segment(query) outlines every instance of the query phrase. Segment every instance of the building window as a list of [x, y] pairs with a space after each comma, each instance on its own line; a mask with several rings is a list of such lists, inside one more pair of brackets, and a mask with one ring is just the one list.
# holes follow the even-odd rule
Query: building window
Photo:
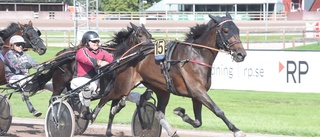
[[184, 6], [185, 8], [184, 12], [185, 11], [193, 11], [193, 5], [186, 5]]
[[263, 7], [259, 4], [250, 4], [249, 6], [248, 4], [248, 9], [250, 9], [250, 11], [262, 11], [261, 7]]
[[237, 5], [237, 11], [248, 11], [247, 6], [248, 5], [244, 5], [240, 4], [241, 5]]
[[218, 5], [205, 5], [207, 6], [207, 10], [205, 11], [220, 11], [220, 6]]
[[221, 11], [234, 11], [234, 5], [221, 5]]

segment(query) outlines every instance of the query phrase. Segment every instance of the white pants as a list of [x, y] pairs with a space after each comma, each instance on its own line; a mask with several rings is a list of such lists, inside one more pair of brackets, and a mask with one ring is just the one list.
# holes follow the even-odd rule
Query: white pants
[[[75, 77], [77, 78], [73, 78], [71, 81], [71, 89], [73, 89], [73, 90], [87, 83], [91, 80], [90, 78], [82, 77]], [[91, 92], [95, 91], [96, 90], [98, 86], [99, 80], [98, 80], [91, 82], [88, 86]]]
[[[11, 77], [10, 78], [8, 82], [10, 84], [12, 84], [19, 80], [22, 80], [16, 83], [16, 84], [21, 86], [22, 85], [26, 83], [27, 81], [31, 79], [31, 77], [27, 78], [23, 80], [20, 79], [22, 79], [28, 76], [29, 75], [15, 75]], [[11, 86], [15, 86], [17, 85], [13, 85]]]
[[[27, 75], [15, 75], [11, 77], [10, 78], [8, 82], [10, 84], [12, 84], [17, 81], [24, 78], [26, 79], [22, 80], [20, 82], [16, 83], [20, 85], [20, 86], [24, 84], [28, 81], [32, 79], [32, 77], [26, 78], [25, 77], [29, 76]], [[47, 82], [44, 86], [43, 88], [48, 90], [52, 92], [53, 91], [53, 87], [52, 82]], [[16, 85], [11, 85], [14, 86]]]

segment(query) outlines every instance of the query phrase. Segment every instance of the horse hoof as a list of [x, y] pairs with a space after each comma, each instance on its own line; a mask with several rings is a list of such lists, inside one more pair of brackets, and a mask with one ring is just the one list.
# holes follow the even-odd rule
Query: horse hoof
[[234, 132], [234, 137], [245, 137], [247, 135], [242, 131], [236, 131], [238, 132]]
[[106, 134], [107, 137], [112, 137], [114, 135], [112, 133], [107, 131]]
[[185, 114], [185, 109], [180, 107], [177, 108], [173, 110], [175, 111], [173, 111], [174, 113], [175, 114], [179, 116], [184, 116]]
[[170, 137], [179, 137], [179, 134], [178, 136], [177, 131], [175, 131], [173, 135]]

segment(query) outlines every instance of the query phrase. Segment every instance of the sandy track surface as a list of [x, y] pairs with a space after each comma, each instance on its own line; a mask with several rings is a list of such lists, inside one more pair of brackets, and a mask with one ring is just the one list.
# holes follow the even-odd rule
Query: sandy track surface
[[[44, 119], [21, 118], [20, 118], [14, 117], [12, 121], [12, 124], [6, 136], [4, 137], [45, 137], [44, 124]], [[233, 137], [233, 134], [230, 132], [219, 132], [207, 131], [191, 130], [187, 130], [177, 129], [177, 133], [182, 137]], [[83, 135], [78, 135], [74, 137], [101, 137], [105, 136], [106, 129], [107, 125], [105, 124], [90, 124], [88, 128]], [[132, 136], [131, 132], [131, 128], [130, 125], [114, 124], [113, 127], [113, 131], [114, 137], [130, 137]], [[247, 137], [292, 137], [290, 136], [275, 135], [265, 134], [261, 134], [247, 133]], [[163, 131], [161, 137], [168, 137], [166, 132]]]

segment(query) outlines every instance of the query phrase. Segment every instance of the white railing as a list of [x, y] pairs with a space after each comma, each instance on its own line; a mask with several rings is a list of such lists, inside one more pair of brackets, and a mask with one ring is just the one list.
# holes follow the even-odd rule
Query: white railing
[[[136, 12], [99, 12], [99, 18], [103, 20], [138, 20], [140, 19], [140, 15], [142, 15], [147, 18], [145, 19], [148, 20], [209, 20], [208, 14], [210, 14], [216, 16], [223, 16], [227, 13], [223, 12], [194, 12], [196, 13], [190, 12], [167, 12], [167, 14], [163, 12], [146, 12], [142, 13]], [[286, 16], [287, 17], [285, 13], [281, 13], [277, 14], [272, 12], [267, 12], [269, 13], [265, 14], [261, 11], [262, 12], [229, 12], [234, 19], [237, 20], [286, 20]]]
[[[285, 48], [288, 43], [294, 47], [296, 43], [301, 43], [304, 45], [307, 43], [320, 43], [320, 37], [307, 38], [305, 33], [311, 33], [318, 34], [320, 31], [305, 31], [307, 30], [299, 31], [292, 31], [280, 30], [278, 31], [262, 31], [258, 32], [254, 31], [246, 31], [240, 33], [241, 39], [243, 43], [247, 49], [256, 48], [251, 45], [254, 43], [279, 43], [281, 47], [279, 48]], [[44, 41], [47, 46], [61, 46], [65, 47], [72, 46], [71, 42], [75, 41], [74, 40], [73, 30], [43, 30], [42, 37]], [[172, 40], [184, 40], [187, 30], [180, 31], [174, 30], [169, 30], [149, 29], [155, 39], [164, 39], [169, 41]], [[101, 33], [100, 36], [103, 41], [101, 42], [106, 42], [112, 38], [112, 32], [109, 31], [110, 34]], [[56, 31], [63, 32], [63, 35], [54, 35], [49, 32]], [[100, 31], [103, 32], [103, 30]]]

